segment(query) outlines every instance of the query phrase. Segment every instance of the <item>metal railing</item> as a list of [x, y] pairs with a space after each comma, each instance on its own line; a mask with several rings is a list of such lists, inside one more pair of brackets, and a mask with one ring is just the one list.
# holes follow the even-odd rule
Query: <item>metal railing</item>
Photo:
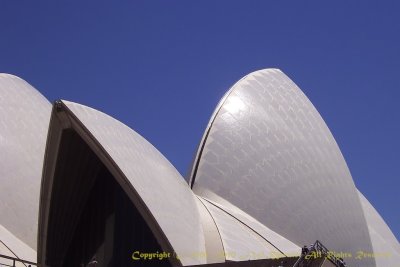
[[331, 253], [329, 251], [318, 239], [316, 242], [309, 247], [304, 247], [302, 250], [302, 254], [293, 266], [294, 267], [306, 267], [310, 265], [313, 260], [324, 258], [330, 261], [338, 267], [346, 267], [346, 265], [343, 259], [337, 257]]
[[[33, 266], [37, 266], [37, 263], [32, 262], [25, 260], [20, 259], [8, 256], [0, 254], [0, 266], [15, 267], [16, 267], [16, 263], [21, 263], [28, 267]], [[3, 264], [2, 259], [5, 259], [9, 261], [10, 263], [11, 264], [4, 263]]]
[[337, 257], [331, 253], [329, 251], [321, 242], [317, 240], [314, 245], [316, 251], [320, 251], [325, 257], [337, 266], [340, 267], [345, 267], [346, 265], [343, 259]]

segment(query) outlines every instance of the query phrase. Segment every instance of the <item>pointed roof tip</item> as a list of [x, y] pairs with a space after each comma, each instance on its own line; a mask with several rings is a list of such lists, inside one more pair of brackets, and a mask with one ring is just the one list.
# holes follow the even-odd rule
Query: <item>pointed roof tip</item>
[[280, 73], [284, 74], [284, 73], [281, 69], [272, 67], [273, 68], [267, 68], [259, 69], [249, 73], [243, 77], [243, 78], [254, 75], [258, 74], [267, 73]]
[[264, 68], [256, 71], [254, 72], [259, 72], [259, 71], [261, 72], [268, 71], [283, 72], [280, 68], [272, 67], [270, 68]]
[[266, 68], [261, 70], [273, 71], [276, 71], [283, 72], [280, 68], [274, 67], [270, 67], [272, 68]]

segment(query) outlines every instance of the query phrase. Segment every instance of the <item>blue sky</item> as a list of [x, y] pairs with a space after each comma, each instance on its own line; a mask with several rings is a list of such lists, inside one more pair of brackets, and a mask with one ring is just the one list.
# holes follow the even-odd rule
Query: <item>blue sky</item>
[[345, 157], [356, 184], [384, 218], [396, 236], [400, 239], [399, 189], [400, 185], [400, 114], [398, 102], [400, 97], [400, 3], [395, 1], [139, 1], [0, 1], [0, 72], [12, 73], [25, 79], [51, 101], [61, 98], [88, 105], [107, 113], [123, 122], [145, 137], [165, 155], [184, 176], [187, 172], [192, 158], [213, 109], [226, 90], [245, 74], [259, 69], [271, 67], [280, 68], [299, 85], [319, 111], [334, 135]]

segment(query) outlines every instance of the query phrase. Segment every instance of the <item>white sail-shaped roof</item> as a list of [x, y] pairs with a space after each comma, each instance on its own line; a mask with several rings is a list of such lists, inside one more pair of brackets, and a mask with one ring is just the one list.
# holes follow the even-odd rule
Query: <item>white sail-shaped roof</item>
[[36, 262], [37, 233], [39, 200], [41, 176], [46, 139], [51, 110], [51, 104], [35, 89], [25, 81], [15, 76], [7, 74], [0, 74], [0, 198], [0, 229], [0, 241], [9, 246], [15, 256]]
[[[331, 250], [355, 254], [357, 250], [372, 251], [368, 229], [354, 183], [340, 150], [324, 121], [307, 97], [287, 76], [277, 69], [266, 69], [249, 74], [236, 83], [222, 99], [210, 121], [198, 150], [192, 171], [190, 184], [195, 192], [201, 195], [209, 191], [244, 211], [272, 230], [300, 246], [308, 245], [318, 239]], [[374, 266], [374, 259], [364, 259], [361, 266]], [[356, 266], [361, 263], [347, 258], [349, 265]]]
[[[98, 156], [114, 169], [115, 178], [129, 197], [136, 202], [135, 204], [144, 214], [147, 222], [159, 240], [161, 246], [168, 245], [162, 249], [175, 252], [180, 263], [185, 266], [205, 263], [207, 259], [193, 255], [201, 251], [205, 251], [205, 241], [195, 196], [181, 175], [163, 155], [146, 140], [130, 128], [113, 118], [95, 109], [71, 102], [61, 101], [55, 109], [54, 113], [59, 109], [66, 113], [67, 118], [65, 122], [72, 121], [73, 128], [81, 134]], [[51, 188], [46, 188], [46, 184], [52, 183], [44, 176], [44, 182], [45, 186], [42, 192], [43, 199], [47, 199]], [[42, 203], [44, 209], [47, 203]], [[43, 230], [42, 235], [47, 233]], [[44, 260], [40, 258], [39, 262]]]
[[[300, 246], [307, 245], [319, 240], [333, 252], [345, 254], [345, 260], [349, 266], [396, 266], [400, 259], [400, 245], [384, 221], [368, 201], [356, 188], [340, 150], [324, 121], [306, 96], [285, 74], [273, 68], [249, 74], [234, 85], [221, 100], [210, 121], [197, 152], [188, 186], [178, 172], [162, 154], [141, 136], [125, 125], [100, 111], [68, 101], [55, 102], [50, 126], [51, 105], [40, 93], [20, 78], [6, 74], [0, 74], [0, 231], [0, 254], [36, 262], [36, 247], [38, 242], [38, 263], [47, 266], [45, 260], [50, 208], [53, 203], [52, 186], [60, 141], [64, 130], [73, 130], [109, 171], [147, 223], [162, 249], [177, 253], [172, 264], [186, 266], [200, 264], [299, 256]], [[41, 179], [46, 138], [48, 136], [42, 184]], [[41, 189], [40, 210], [39, 205], [40, 185]]]

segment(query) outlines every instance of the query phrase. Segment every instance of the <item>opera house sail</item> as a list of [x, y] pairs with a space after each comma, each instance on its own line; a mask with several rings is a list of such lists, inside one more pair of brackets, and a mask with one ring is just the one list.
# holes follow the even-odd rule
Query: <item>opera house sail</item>
[[400, 260], [400, 244], [376, 210], [357, 189], [341, 152], [326, 124], [304, 93], [282, 71], [275, 69], [265, 69], [248, 74], [231, 87], [216, 107], [197, 149], [187, 182], [164, 156], [144, 138], [124, 124], [104, 113], [80, 104], [63, 100], [55, 101], [52, 106], [37, 90], [21, 79], [12, 75], [0, 74], [0, 197], [0, 264], [20, 266], [165, 266], [372, 266], [386, 267], [397, 266]]
[[[38, 218], [40, 187], [44, 152], [51, 109], [51, 104], [36, 90], [25, 81], [15, 76], [7, 74], [0, 74], [0, 198], [0, 254], [36, 262]], [[5, 262], [0, 260], [0, 264]]]

